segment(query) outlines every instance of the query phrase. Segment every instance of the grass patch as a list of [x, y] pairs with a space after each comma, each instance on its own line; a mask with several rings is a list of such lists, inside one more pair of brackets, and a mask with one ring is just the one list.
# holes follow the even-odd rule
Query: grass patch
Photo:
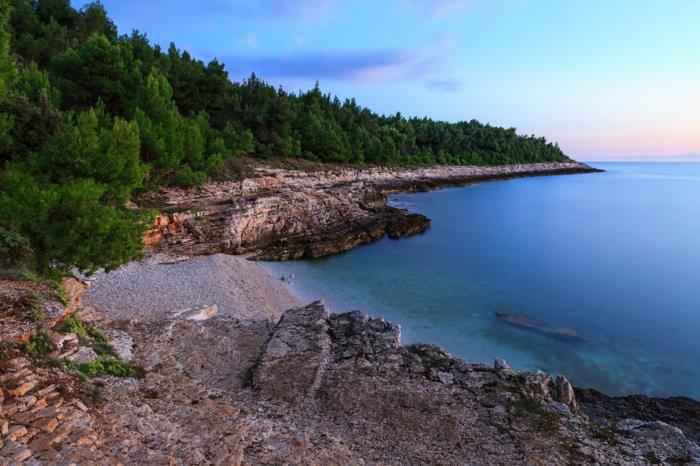
[[24, 345], [23, 343], [21, 350], [28, 356], [33, 359], [41, 359], [54, 350], [54, 347], [50, 337], [46, 332], [38, 332], [32, 336]]
[[108, 339], [104, 333], [80, 320], [75, 314], [72, 314], [56, 326], [55, 330], [61, 333], [74, 333], [78, 337], [81, 344], [91, 347], [98, 355], [106, 355], [116, 357], [117, 355], [115, 350], [109, 343]]
[[92, 378], [107, 375], [118, 377], [142, 377], [142, 372], [141, 368], [133, 364], [114, 358], [101, 358], [89, 363], [80, 364], [78, 367], [79, 372], [86, 376], [88, 378]]
[[12, 342], [3, 342], [1, 343], [0, 344], [0, 361], [4, 360], [8, 358], [12, 349], [16, 347], [16, 344]]
[[45, 315], [42, 311], [38, 310], [32, 310], [29, 315], [30, 320], [37, 323], [42, 321], [45, 319]]
[[29, 282], [34, 284], [39, 283], [40, 279], [38, 275], [32, 271], [28, 270], [22, 270], [20, 273], [18, 278], [23, 281]]
[[51, 285], [54, 289], [56, 293], [55, 296], [58, 301], [65, 306], [67, 306], [70, 304], [70, 300], [68, 294], [66, 290], [61, 283], [57, 281], [52, 281]]
[[26, 305], [29, 309], [29, 313], [28, 316], [31, 321], [36, 322], [40, 322], [44, 320], [45, 314], [42, 312], [40, 303], [38, 298], [35, 293], [30, 291], [26, 296], [25, 301]]
[[103, 395], [101, 389], [97, 386], [89, 382], [83, 382], [81, 389], [81, 394], [83, 395], [83, 399], [90, 402], [96, 406], [100, 406], [104, 400]]
[[552, 430], [556, 428], [560, 417], [559, 413], [546, 410], [539, 399], [532, 397], [524, 397], [510, 405], [509, 410], [511, 414], [517, 417], [524, 418], [528, 420], [541, 430]]
[[15, 280], [19, 280], [34, 284], [40, 283], [41, 279], [37, 274], [30, 270], [23, 268], [0, 268], [0, 278]]
[[131, 363], [123, 361], [115, 357], [101, 357], [92, 362], [86, 363], [78, 364], [68, 359], [56, 359], [49, 361], [50, 364], [63, 370], [79, 374], [84, 381], [97, 377], [107, 375], [118, 377], [127, 377], [142, 378], [144, 370], [141, 367]]

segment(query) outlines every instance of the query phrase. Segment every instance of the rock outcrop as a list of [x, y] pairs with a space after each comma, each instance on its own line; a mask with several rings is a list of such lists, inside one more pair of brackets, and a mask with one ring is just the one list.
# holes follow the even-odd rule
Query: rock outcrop
[[328, 363], [331, 341], [328, 332], [329, 313], [320, 301], [309, 306], [288, 311], [278, 323], [263, 350], [262, 354], [253, 368], [252, 384], [265, 396], [295, 405], [315, 396]]
[[655, 398], [642, 395], [632, 395], [612, 397], [593, 389], [587, 389], [577, 388], [574, 394], [579, 401], [582, 410], [593, 419], [605, 419], [615, 421], [620, 421], [627, 418], [634, 418], [644, 421], [662, 421], [681, 429], [688, 438], [700, 444], [700, 402], [686, 397]]
[[242, 181], [210, 183], [200, 188], [186, 189], [164, 188], [139, 199], [141, 205], [158, 209], [162, 213], [143, 242], [154, 250], [189, 255], [209, 254], [219, 252], [234, 254], [250, 254], [253, 258], [279, 260], [320, 257], [351, 249], [359, 245], [377, 240], [386, 234], [394, 239], [426, 231], [430, 223], [426, 217], [387, 205], [386, 193], [405, 191], [422, 191], [447, 186], [456, 186], [482, 181], [526, 176], [583, 173], [597, 170], [576, 162], [500, 166], [496, 167], [452, 166], [411, 169], [372, 168], [363, 170], [347, 168], [330, 171], [292, 171], [258, 167], [255, 176]]

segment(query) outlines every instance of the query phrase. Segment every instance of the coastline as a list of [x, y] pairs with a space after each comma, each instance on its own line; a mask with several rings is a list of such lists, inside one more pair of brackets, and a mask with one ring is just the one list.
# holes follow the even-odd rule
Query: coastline
[[[202, 189], [161, 191], [160, 196], [169, 207], [163, 211], [173, 213], [166, 225], [175, 228], [176, 235], [163, 234], [164, 244], [156, 244], [155, 251], [168, 253], [173, 241], [179, 248], [191, 241], [199, 251], [206, 242], [202, 228], [195, 225], [209, 214], [199, 209], [191, 218], [184, 207], [228, 204], [228, 196], [238, 194], [247, 199], [246, 210], [241, 216], [233, 199], [234, 209], [224, 209], [229, 226], [244, 219], [245, 230], [257, 230], [247, 244], [244, 233], [233, 240], [234, 249], [228, 239], [219, 245], [206, 244], [202, 254], [217, 252], [219, 247], [226, 254], [243, 254], [247, 259], [266, 261], [260, 267], [272, 280], [266, 286], [281, 284], [299, 302], [304, 303], [323, 298], [301, 289], [275, 275], [272, 263], [292, 259], [320, 257], [346, 251], [358, 246], [378, 240], [386, 234], [395, 239], [424, 231], [429, 225], [429, 220], [420, 213], [409, 214], [406, 210], [390, 206], [389, 194], [422, 192], [527, 177], [595, 173], [605, 171], [580, 162], [485, 167], [443, 166], [408, 169], [375, 168], [310, 171], [276, 169], [262, 166], [256, 168], [257, 176], [240, 182], [215, 183]], [[673, 424], [686, 426], [700, 443], [700, 421], [679, 419], [676, 411], [700, 410], [700, 402], [684, 397], [657, 398], [634, 394], [611, 397], [590, 387], [574, 389], [585, 398], [582, 408], [594, 418], [624, 418], [638, 412], [640, 418], [651, 419], [650, 411], [654, 413], [655, 419], [670, 420]], [[368, 235], [365, 220], [358, 222], [354, 212], [345, 219], [347, 204], [357, 202], [364, 207], [387, 209], [415, 218], [424, 218], [418, 222], [422, 226], [412, 229], [393, 235], [387, 230], [383, 217], [372, 219], [370, 229], [380, 223], [380, 228]], [[340, 210], [321, 222], [314, 221], [318, 211], [301, 211], [302, 218], [313, 218], [308, 224], [292, 216], [292, 235], [278, 224], [290, 221], [283, 214], [298, 203], [308, 208], [310, 189], [341, 198], [340, 206], [331, 203], [331, 211]], [[307, 244], [319, 241], [326, 244], [320, 249], [310, 250]], [[318, 228], [329, 227], [332, 232], [330, 242], [326, 233], [317, 233]], [[302, 192], [301, 196], [287, 198], [289, 191]], [[270, 206], [270, 200], [283, 206]], [[271, 232], [265, 228], [274, 225]], [[189, 252], [195, 257], [199, 252]], [[349, 229], [347, 223], [355, 224]]]
[[[582, 412], [597, 422], [619, 421], [630, 418], [646, 421], [662, 421], [682, 430], [689, 439], [700, 444], [700, 401], [686, 396], [672, 396], [664, 397], [644, 395], [632, 392], [611, 396], [593, 387], [583, 387], [573, 386], [577, 403]], [[282, 280], [283, 275], [276, 268], [277, 261], [262, 261], [256, 264], [266, 270], [270, 277], [283, 283], [286, 288], [305, 304], [318, 299], [328, 300], [327, 296], [320, 296], [297, 282], [295, 277], [291, 277], [287, 280]], [[341, 301], [345, 304], [337, 306], [332, 298], [328, 303], [329, 310], [334, 313], [348, 312], [358, 307], [349, 305], [347, 297]], [[373, 312], [369, 309], [361, 308], [362, 312], [367, 312], [372, 318], [383, 318], [383, 314]], [[431, 341], [416, 340], [409, 344], [435, 344]], [[402, 321], [395, 319], [391, 321], [401, 328]], [[494, 358], [500, 358], [502, 354], [494, 354]], [[527, 369], [515, 368], [526, 373]], [[572, 378], [575, 374], [563, 374]]]
[[[98, 309], [100, 314], [119, 321], [136, 321], [140, 325], [171, 325], [201, 309], [208, 309], [215, 299], [185, 302], [182, 298], [182, 289], [187, 294], [195, 296], [209, 295], [212, 289], [227, 287], [227, 292], [235, 296], [238, 301], [227, 306], [219, 301], [216, 311], [206, 319], [231, 319], [235, 322], [269, 322], [268, 326], [282, 323], [289, 309], [299, 308], [317, 298], [282, 279], [263, 263], [251, 262], [242, 257], [218, 254], [173, 262], [167, 256], [153, 257], [140, 263], [129, 264], [113, 273], [96, 276], [83, 297], [83, 304]], [[571, 398], [578, 410], [597, 423], [618, 422], [633, 418], [647, 422], [662, 421], [682, 430], [686, 437], [693, 442], [700, 442], [700, 415], [700, 402], [685, 397], [655, 398], [632, 394], [624, 396], [611, 397], [594, 389], [572, 387]], [[143, 314], [143, 303], [133, 296], [151, 295], [159, 289], [153, 280], [154, 271], [156, 276], [162, 275], [168, 278], [171, 298], [163, 308], [171, 311], [166, 314], [154, 308], [147, 314]], [[442, 348], [417, 343], [403, 344], [399, 348], [410, 348], [422, 345], [452, 359]], [[397, 343], [401, 341], [400, 322], [390, 324]], [[115, 294], [132, 296], [128, 302], [113, 301]], [[191, 346], [202, 336], [182, 337]], [[324, 304], [325, 312], [330, 316], [346, 316], [346, 313], [335, 314]], [[529, 374], [526, 372], [512, 371], [505, 361], [501, 364], [514, 374]], [[367, 318], [385, 322], [378, 315]], [[476, 366], [486, 368], [485, 364], [477, 361]], [[224, 342], [213, 342], [214, 345], [229, 345]], [[549, 374], [540, 373], [548, 380]], [[243, 303], [253, 305], [241, 307]], [[173, 296], [172, 290], [179, 290]], [[165, 274], [157, 273], [158, 268]], [[453, 360], [466, 364], [460, 359]]]
[[245, 254], [254, 259], [267, 260], [283, 260], [320, 257], [349, 250], [357, 246], [375, 241], [386, 235], [395, 239], [425, 231], [431, 222], [427, 217], [390, 206], [386, 197], [389, 193], [426, 191], [446, 187], [521, 177], [589, 173], [602, 171], [576, 162], [479, 167], [473, 166], [443, 166], [408, 169], [374, 167], [366, 169], [344, 169], [312, 171], [274, 169], [263, 166], [254, 167], [255, 176], [243, 180], [210, 183], [200, 188], [186, 189], [165, 188], [137, 199], [138, 205], [159, 210], [157, 222], [146, 238], [146, 244], [155, 252], [175, 253], [190, 256], [218, 253]]
[[[69, 302], [57, 303], [56, 292], [45, 285], [0, 280], [0, 292], [12, 308], [12, 319], [0, 315], [0, 331], [22, 328], [22, 341], [33, 342], [37, 335], [50, 335], [53, 352], [43, 357], [80, 358], [80, 366], [102, 360], [93, 350], [96, 341], [63, 331], [60, 322], [71, 318], [94, 335], [102, 335], [118, 354], [120, 364], [133, 365], [136, 373], [101, 375], [90, 378], [63, 369], [52, 360], [24, 354], [28, 346], [14, 345], [3, 362], [0, 395], [5, 395], [0, 418], [11, 428], [2, 452], [20, 460], [142, 464], [280, 464], [293, 460], [310, 464], [401, 464], [581, 464], [646, 464], [653, 459], [661, 464], [700, 464], [699, 432], [692, 414], [700, 402], [671, 400], [662, 408], [656, 400], [617, 400], [598, 393], [574, 389], [564, 376], [516, 371], [500, 358], [490, 365], [463, 361], [430, 344], [402, 344], [399, 325], [355, 311], [333, 315], [322, 300], [306, 305], [300, 292], [245, 256], [191, 253], [195, 245], [207, 244], [203, 223], [165, 223], [164, 248], [154, 247], [149, 257], [83, 283], [74, 279], [63, 280]], [[254, 203], [251, 212], [265, 219], [279, 219], [281, 210], [271, 211]], [[289, 198], [308, 206], [311, 190], [300, 188], [301, 196]], [[269, 202], [281, 193], [256, 192]], [[50, 319], [35, 319], [36, 310], [50, 314]], [[339, 185], [334, 194], [347, 192], [348, 183]], [[219, 198], [219, 205], [232, 206], [232, 199]], [[207, 215], [189, 212], [197, 220]]]

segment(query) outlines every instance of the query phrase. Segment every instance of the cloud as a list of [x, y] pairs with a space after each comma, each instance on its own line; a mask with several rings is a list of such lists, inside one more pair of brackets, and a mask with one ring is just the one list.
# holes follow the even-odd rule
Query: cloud
[[449, 93], [458, 93], [463, 89], [464, 83], [460, 81], [451, 79], [430, 79], [432, 80], [427, 80], [424, 84], [426, 88], [433, 91]]
[[[221, 14], [260, 19], [294, 18], [311, 20], [322, 18], [334, 7], [344, 3], [351, 6], [351, 2], [340, 0], [268, 0], [264, 1], [252, 0], [202, 0], [196, 4], [201, 5], [210, 13], [216, 15]], [[436, 19], [446, 17], [451, 14], [456, 14], [474, 0], [398, 0], [399, 2], [420, 10], [430, 18]]]
[[261, 47], [261, 44], [258, 38], [255, 34], [250, 34], [236, 41], [236, 43], [244, 48], [248, 48], [257, 49]]
[[204, 5], [209, 12], [215, 14], [235, 15], [241, 17], [261, 19], [289, 18], [314, 19], [324, 14], [332, 4], [332, 0], [269, 0], [262, 2], [254, 0], [204, 0], [200, 3]]
[[432, 58], [404, 51], [381, 51], [377, 52], [349, 52], [345, 53], [331, 52], [292, 54], [265, 57], [247, 56], [231, 57], [225, 61], [231, 73], [238, 75], [246, 75], [252, 71], [265, 78], [301, 79], [328, 79], [350, 81], [392, 81], [412, 79], [427, 79], [439, 66], [438, 61]]
[[448, 15], [457, 13], [472, 2], [472, 0], [409, 0], [413, 5], [421, 9], [429, 16], [433, 18], [442, 18], [448, 16]]

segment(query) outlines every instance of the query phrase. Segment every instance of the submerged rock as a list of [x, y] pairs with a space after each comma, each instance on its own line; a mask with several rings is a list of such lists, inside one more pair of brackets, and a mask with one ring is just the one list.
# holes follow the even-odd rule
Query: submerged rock
[[583, 341], [584, 337], [574, 330], [566, 327], [551, 327], [546, 324], [523, 315], [509, 313], [502, 311], [498, 311], [493, 314], [500, 319], [512, 325], [530, 330], [548, 336], [567, 341], [572, 341], [576, 342]]

